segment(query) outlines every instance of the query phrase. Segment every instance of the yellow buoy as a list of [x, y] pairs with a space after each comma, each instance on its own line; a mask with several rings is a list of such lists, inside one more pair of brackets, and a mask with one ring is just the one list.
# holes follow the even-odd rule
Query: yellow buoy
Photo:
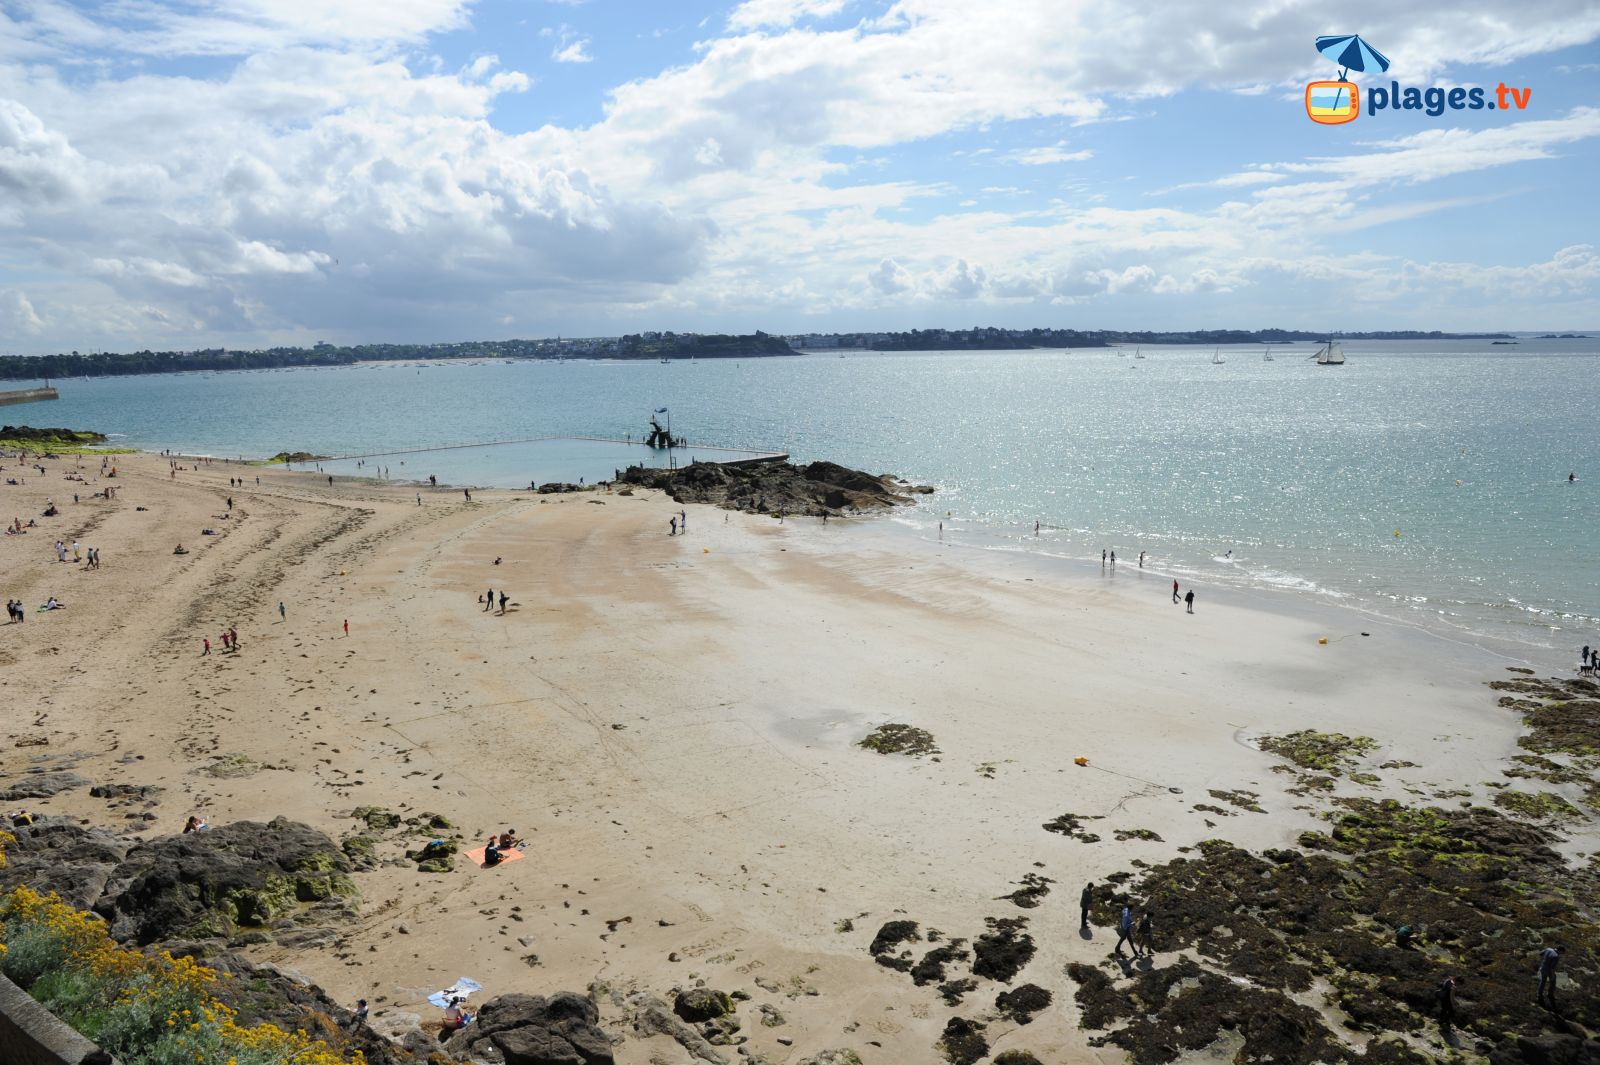
[[1327, 637], [1323, 637], [1318, 640], [1319, 645], [1327, 645], [1329, 641]]
[[703, 553], [705, 554], [709, 554], [709, 548], [703, 548]]
[[1457, 487], [1458, 486], [1461, 486], [1462, 482], [1460, 479], [1457, 479], [1455, 483]]
[[1083, 756], [1079, 756], [1074, 759], [1074, 763], [1079, 766], [1087, 766], [1089, 760]]
[[1394, 538], [1399, 538], [1401, 535], [1401, 531], [1397, 528], [1393, 533]]

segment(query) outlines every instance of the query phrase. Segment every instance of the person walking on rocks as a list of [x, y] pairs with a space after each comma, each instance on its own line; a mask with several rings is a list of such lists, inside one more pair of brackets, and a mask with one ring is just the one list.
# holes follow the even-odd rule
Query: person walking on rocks
[[1080, 895], [1080, 908], [1081, 914], [1080, 929], [1087, 929], [1089, 925], [1089, 913], [1093, 900], [1094, 886], [1092, 882], [1088, 882], [1084, 886]]
[[1187, 613], [1192, 614], [1194, 605], [1195, 593], [1191, 588], [1184, 596], [1187, 609]]
[[1118, 921], [1118, 937], [1113, 952], [1120, 955], [1122, 944], [1127, 941], [1137, 957], [1138, 949], [1133, 940], [1134, 924], [1131, 907], [1124, 905]]
[[1457, 979], [1453, 976], [1448, 976], [1435, 988], [1435, 996], [1438, 1004], [1439, 1014], [1439, 1021], [1441, 1028], [1453, 1026], [1456, 1015], [1456, 993]]
[[1565, 949], [1558, 945], [1544, 949], [1539, 953], [1538, 984], [1536, 1003], [1547, 1004], [1553, 1012], [1556, 1008], [1554, 996], [1557, 970]]

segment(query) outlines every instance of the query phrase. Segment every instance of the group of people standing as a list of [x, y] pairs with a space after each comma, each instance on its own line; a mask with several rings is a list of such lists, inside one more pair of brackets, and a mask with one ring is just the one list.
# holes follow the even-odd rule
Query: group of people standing
[[[238, 635], [236, 627], [231, 626], [220, 634], [219, 639], [225, 651], [237, 652], [240, 648]], [[203, 637], [203, 646], [202, 657], [212, 654], [212, 645], [209, 638]]]

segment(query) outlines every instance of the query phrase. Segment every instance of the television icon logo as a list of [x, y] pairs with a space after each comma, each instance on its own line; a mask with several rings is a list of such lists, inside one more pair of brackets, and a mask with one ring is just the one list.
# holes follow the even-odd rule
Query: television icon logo
[[1353, 83], [1345, 81], [1314, 81], [1307, 84], [1305, 91], [1305, 107], [1308, 117], [1314, 122], [1321, 124], [1341, 124], [1351, 122], [1359, 116], [1360, 110], [1359, 88]]

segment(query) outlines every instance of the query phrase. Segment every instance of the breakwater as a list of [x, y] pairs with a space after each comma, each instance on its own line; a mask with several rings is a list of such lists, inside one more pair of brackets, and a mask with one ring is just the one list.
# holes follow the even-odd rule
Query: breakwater
[[0, 391], [0, 405], [8, 405], [50, 400], [55, 400], [60, 397], [57, 389], [50, 387], [5, 391]]

